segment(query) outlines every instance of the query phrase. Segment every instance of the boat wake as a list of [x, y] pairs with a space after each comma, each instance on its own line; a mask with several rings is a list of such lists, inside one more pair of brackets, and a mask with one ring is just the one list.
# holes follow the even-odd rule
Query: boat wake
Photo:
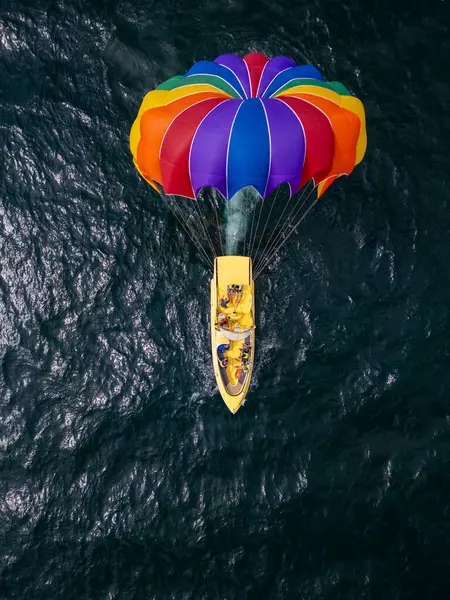
[[250, 254], [249, 250], [246, 246], [251, 219], [256, 205], [261, 198], [257, 191], [252, 187], [247, 187], [239, 190], [225, 205], [225, 229], [224, 233], [225, 241], [225, 251], [226, 255], [235, 255], [240, 254], [245, 256]]

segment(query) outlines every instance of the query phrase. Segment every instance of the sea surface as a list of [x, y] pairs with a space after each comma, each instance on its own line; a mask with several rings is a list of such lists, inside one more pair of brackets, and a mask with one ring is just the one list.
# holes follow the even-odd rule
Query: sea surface
[[[235, 0], [102, 0], [0, 0], [0, 600], [291, 600], [446, 600], [450, 593], [450, 7], [449, 0], [280, 0], [276, 2]], [[365, 102], [369, 144], [364, 162], [332, 187], [257, 281], [257, 352], [255, 374], [246, 405], [233, 417], [216, 391], [209, 349], [209, 272], [163, 202], [137, 174], [128, 149], [129, 130], [145, 92], [198, 61], [229, 52], [244, 54], [251, 50], [316, 64], [328, 80], [340, 80]]]

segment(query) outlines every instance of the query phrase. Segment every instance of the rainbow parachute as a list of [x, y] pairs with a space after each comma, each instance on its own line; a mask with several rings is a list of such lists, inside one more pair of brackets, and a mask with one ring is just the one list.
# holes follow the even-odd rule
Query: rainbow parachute
[[243, 57], [227, 54], [218, 57], [214, 62], [200, 61], [184, 75], [171, 78], [146, 95], [131, 131], [130, 145], [136, 167], [144, 178], [157, 189], [156, 183], [162, 186], [166, 194], [195, 198], [202, 187], [213, 186], [228, 200], [244, 186], [253, 186], [264, 199], [282, 183], [288, 183], [291, 196], [312, 179], [319, 197], [338, 176], [349, 174], [364, 156], [367, 142], [363, 104], [340, 83], [326, 81], [314, 66], [298, 66], [290, 59], [282, 56], [270, 59], [260, 53], [251, 53]]

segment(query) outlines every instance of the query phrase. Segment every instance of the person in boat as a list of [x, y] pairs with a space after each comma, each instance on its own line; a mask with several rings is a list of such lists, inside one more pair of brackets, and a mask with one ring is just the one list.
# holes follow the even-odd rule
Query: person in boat
[[250, 361], [250, 355], [248, 354], [242, 354], [241, 357], [241, 361], [242, 367], [245, 367], [244, 371], [245, 369], [246, 373], [252, 365], [252, 364]]
[[229, 301], [229, 299], [225, 297], [222, 297], [220, 301], [220, 304], [221, 308], [227, 308], [228, 303]]
[[242, 284], [230, 284], [227, 288], [228, 298], [228, 302], [232, 302], [234, 300], [240, 301], [242, 297], [243, 293], [243, 288]]
[[228, 365], [228, 357], [224, 355], [230, 348], [230, 344], [220, 344], [217, 348], [217, 358], [222, 369], [226, 369]]
[[225, 313], [220, 313], [218, 316], [218, 320], [216, 324], [219, 328], [222, 327], [226, 327], [228, 322], [227, 319], [227, 317]]
[[249, 365], [247, 364], [241, 364], [236, 370], [235, 375], [238, 380], [242, 373], [247, 374], [249, 371]]
[[248, 361], [250, 357], [250, 353], [251, 347], [250, 343], [244, 342], [244, 343], [241, 348], [241, 359], [244, 360]]
[[222, 368], [226, 368], [228, 365], [228, 357], [226, 356], [226, 352], [228, 352], [230, 348], [230, 344], [220, 344], [217, 348], [217, 355], [219, 364]]
[[217, 348], [217, 352], [218, 358], [219, 360], [223, 360], [225, 357], [225, 353], [229, 351], [230, 347], [230, 345], [228, 344], [220, 344]]
[[244, 341], [242, 348], [243, 351], [247, 351], [249, 354], [251, 350], [251, 342], [249, 341]]

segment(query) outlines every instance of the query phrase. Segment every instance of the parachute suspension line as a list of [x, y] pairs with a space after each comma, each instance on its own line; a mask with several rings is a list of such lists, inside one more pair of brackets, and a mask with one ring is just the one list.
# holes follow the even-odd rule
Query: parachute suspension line
[[290, 196], [288, 200], [285, 204], [283, 210], [280, 215], [275, 226], [272, 231], [266, 246], [264, 250], [265, 251], [257, 262], [255, 268], [255, 272], [259, 269], [260, 265], [266, 260], [269, 254], [271, 254], [273, 248], [277, 243], [280, 236], [283, 232], [286, 225], [289, 221], [292, 214], [295, 210], [297, 206], [303, 199], [308, 188], [310, 182], [303, 188], [303, 189], [299, 197], [292, 208], [286, 220], [278, 231], [278, 227], [288, 207], [293, 196]]
[[[276, 237], [264, 260], [258, 264], [256, 271], [258, 276], [264, 268], [271, 262], [284, 244], [288, 237], [292, 234], [292, 230], [297, 228], [304, 217], [302, 216], [299, 222], [294, 226], [290, 225], [296, 220], [297, 215], [301, 214], [304, 206], [307, 202], [314, 191], [314, 185], [305, 198], [300, 204], [300, 202], [304, 195], [303, 193], [297, 202], [296, 202], [294, 207]], [[305, 217], [311, 209], [315, 202], [314, 202], [305, 213]]]
[[222, 257], [224, 254], [224, 247], [222, 239], [222, 235], [219, 218], [218, 212], [216, 204], [215, 199], [213, 199], [214, 208], [215, 212], [216, 222], [219, 239], [221, 250]]
[[243, 231], [243, 251], [242, 253], [245, 257], [245, 247], [247, 231], [247, 215], [244, 209], [241, 213], [241, 222], [240, 229], [242, 233]]
[[250, 256], [250, 248], [252, 239], [254, 224], [256, 210], [256, 206], [253, 210], [252, 220], [250, 233], [248, 241], [248, 245], [247, 254], [245, 254], [245, 247], [244, 250], [244, 255], [246, 256]]
[[211, 248], [212, 252], [215, 258], [217, 256], [213, 243], [209, 234], [203, 222], [204, 217], [201, 213], [200, 209], [198, 207], [198, 200], [193, 198], [193, 202], [195, 207], [201, 224], [204, 232]]
[[[265, 256], [263, 252], [263, 254], [257, 262], [255, 269], [255, 273], [260, 264], [264, 261], [271, 249], [271, 246], [276, 239], [279, 233], [278, 227], [289, 204], [293, 196], [290, 196], [288, 200], [285, 204], [283, 210], [280, 215], [275, 226], [272, 231], [265, 249]], [[301, 196], [303, 198], [303, 192]], [[283, 229], [281, 226], [281, 230]]]
[[261, 216], [263, 209], [264, 202], [264, 198], [261, 198], [261, 202], [259, 214], [255, 231], [255, 235], [254, 235], [252, 240], [251, 241], [251, 245], [249, 253], [250, 258], [252, 256], [253, 250], [256, 240], [259, 224]]
[[245, 253], [247, 238], [248, 229], [247, 224], [246, 222], [244, 232], [243, 246], [243, 250], [242, 255], [245, 256], [246, 256], [246, 251]]
[[213, 265], [212, 261], [201, 242], [201, 233], [193, 225], [190, 221], [194, 215], [184, 216], [183, 211], [174, 198], [172, 197], [174, 207], [168, 202], [167, 202], [170, 209], [180, 223], [183, 227], [191, 241], [192, 241], [200, 253], [201, 257], [212, 267]]
[[179, 216], [180, 219], [188, 230], [190, 235], [191, 239], [194, 238], [201, 247], [204, 253], [206, 253], [204, 246], [202, 242], [202, 237], [201, 233], [196, 226], [198, 219], [188, 212], [185, 212], [180, 204], [177, 200], [177, 196], [170, 196], [170, 205], [174, 211], [175, 214]]
[[196, 247], [200, 247], [203, 255], [208, 259], [208, 262], [212, 264], [212, 259], [208, 250], [206, 243], [205, 237], [199, 225], [197, 216], [191, 212], [184, 214], [182, 203], [176, 204], [178, 211], [185, 223], [190, 233], [192, 239], [196, 241]]
[[[290, 231], [284, 237], [272, 253], [267, 259], [263, 265], [259, 268], [254, 277], [254, 280], [259, 276], [264, 269], [273, 259], [279, 251], [288, 240], [292, 234], [296, 231], [298, 227], [306, 217], [319, 200], [318, 196], [311, 204], [296, 223], [295, 225], [291, 226]], [[307, 197], [298, 211], [295, 212], [294, 218], [299, 214], [303, 205], [315, 190], [315, 186], [309, 193]]]
[[261, 235], [259, 238], [259, 243], [254, 255], [255, 259], [257, 257], [261, 244], [263, 238], [267, 228], [273, 208], [276, 203], [277, 198], [279, 193], [280, 187], [277, 188], [274, 199], [271, 204], [269, 213], [265, 221], [264, 227]]
[[319, 198], [316, 198], [311, 204], [295, 225], [291, 227], [291, 229], [285, 237], [280, 244], [268, 259], [266, 263], [260, 268], [254, 277], [255, 280], [261, 273], [264, 269], [273, 259], [281, 248], [287, 241], [290, 237], [296, 231], [298, 227], [315, 205], [318, 202]]
[[[205, 250], [200, 243], [196, 240], [194, 235], [190, 230], [189, 226], [183, 217], [180, 210], [179, 216], [171, 205], [168, 198], [165, 194], [161, 194], [161, 196], [168, 207], [177, 220], [181, 225], [191, 240], [199, 251], [201, 256], [206, 262], [209, 266], [213, 267], [213, 263], [211, 259], [207, 254]], [[177, 207], [179, 211], [179, 207], [177, 206]]]

